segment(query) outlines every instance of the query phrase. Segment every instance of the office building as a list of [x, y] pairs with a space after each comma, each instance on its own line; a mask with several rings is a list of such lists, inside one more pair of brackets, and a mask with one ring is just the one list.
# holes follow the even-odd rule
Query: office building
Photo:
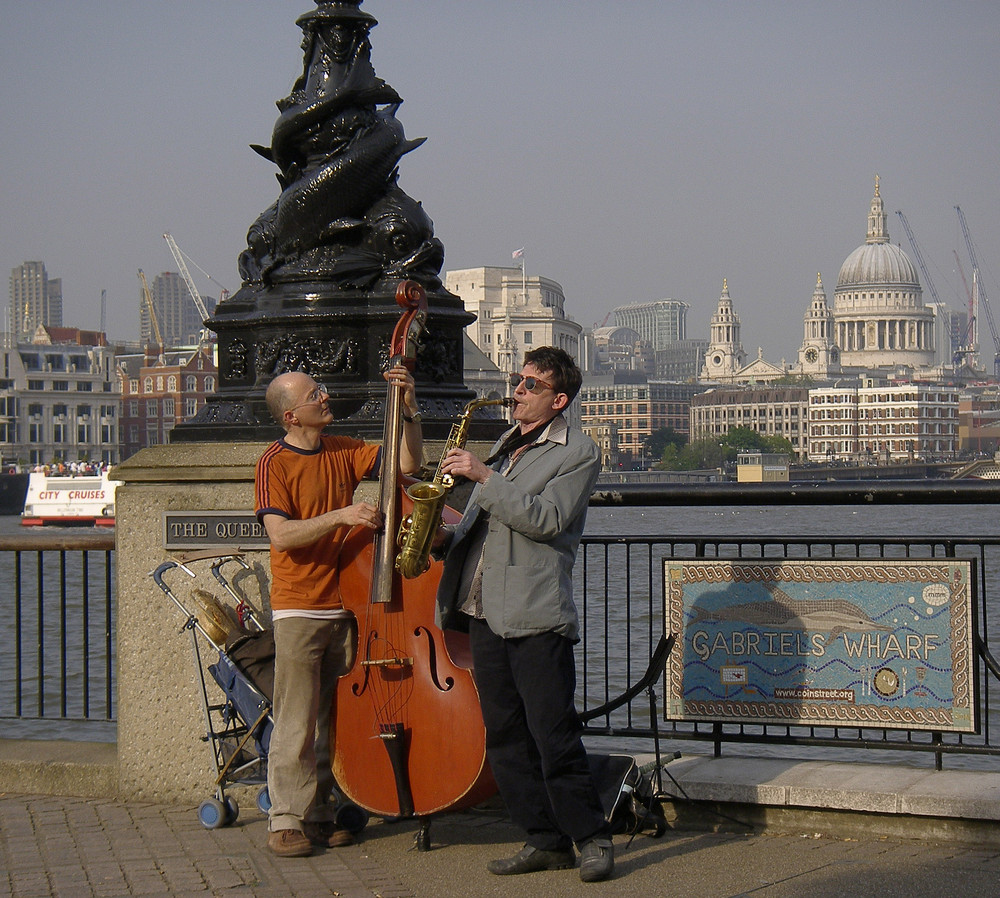
[[116, 370], [121, 398], [121, 433], [122, 457], [127, 458], [142, 448], [168, 443], [170, 432], [175, 425], [193, 418], [205, 403], [207, 396], [215, 392], [217, 380], [217, 366], [213, 356], [213, 346], [205, 345], [158, 352], [156, 347], [148, 345], [142, 354], [119, 355]]
[[606, 467], [616, 460], [629, 467], [646, 467], [658, 460], [646, 458], [644, 443], [654, 431], [669, 428], [679, 434], [688, 433], [690, 404], [694, 395], [704, 389], [696, 384], [649, 380], [643, 373], [636, 371], [618, 371], [611, 374], [585, 377], [579, 396], [581, 427], [585, 432], [589, 432], [601, 448]]
[[114, 464], [120, 460], [117, 427], [120, 396], [115, 375], [113, 351], [107, 344], [104, 334], [76, 329], [39, 326], [30, 341], [7, 341], [12, 344], [2, 349], [2, 371], [0, 375], [0, 447], [4, 463], [28, 467], [41, 464], [84, 461]]
[[20, 339], [30, 342], [39, 326], [61, 327], [63, 318], [62, 280], [48, 278], [44, 263], [40, 261], [26, 261], [10, 271], [9, 292], [10, 301], [8, 331]]
[[716, 439], [722, 441], [732, 428], [746, 427], [764, 436], [783, 437], [791, 443], [797, 459], [805, 459], [808, 448], [808, 425], [809, 389], [802, 387], [761, 385], [750, 387], [722, 387], [708, 390], [692, 397], [690, 409], [690, 442], [702, 439]]
[[[150, 287], [153, 308], [164, 346], [170, 348], [196, 344], [203, 329], [201, 315], [181, 274], [167, 271], [155, 276]], [[155, 331], [140, 286], [140, 336], [143, 344], [156, 343]], [[207, 311], [212, 314], [216, 305], [215, 300], [209, 297], [201, 297]]]
[[688, 304], [674, 299], [663, 299], [650, 302], [636, 302], [617, 307], [613, 311], [617, 328], [627, 328], [637, 333], [651, 351], [651, 357], [645, 367], [650, 378], [679, 381], [697, 378], [707, 347], [705, 339], [690, 340], [687, 335], [687, 320]]
[[671, 299], [664, 299], [650, 302], [636, 302], [616, 307], [613, 311], [616, 326], [631, 328], [653, 347], [654, 352], [665, 348], [671, 344], [687, 338], [686, 316], [689, 307], [686, 303]]
[[922, 383], [898, 383], [867, 378], [857, 385], [816, 388], [809, 391], [809, 459], [813, 461], [848, 461], [853, 463], [933, 460], [952, 457], [959, 447], [959, 389], [953, 386]]
[[504, 376], [520, 370], [525, 351], [547, 345], [562, 348], [580, 363], [582, 326], [566, 315], [564, 290], [558, 283], [547, 278], [535, 276], [527, 277], [522, 268], [483, 267], [446, 272], [445, 287], [462, 299], [465, 309], [477, 317], [465, 330], [474, 343]]

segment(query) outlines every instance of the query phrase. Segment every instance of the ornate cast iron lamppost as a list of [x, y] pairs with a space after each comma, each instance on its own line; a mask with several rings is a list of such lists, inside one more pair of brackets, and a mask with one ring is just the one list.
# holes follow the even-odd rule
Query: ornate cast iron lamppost
[[426, 436], [442, 438], [473, 394], [463, 383], [463, 329], [472, 319], [459, 298], [444, 290], [439, 276], [445, 252], [423, 207], [399, 188], [397, 163], [424, 140], [407, 140], [396, 114], [402, 100], [393, 88], [377, 77], [371, 62], [370, 32], [377, 20], [360, 10], [361, 0], [323, 0], [296, 21], [303, 31], [303, 67], [288, 96], [276, 102], [279, 112], [269, 146], [253, 148], [277, 167], [280, 195], [249, 227], [247, 246], [238, 259], [242, 288], [220, 304], [206, 324], [218, 334], [219, 387], [195, 419], [172, 430], [171, 441], [272, 439], [277, 430], [264, 404], [265, 388], [276, 375], [301, 369], [329, 387], [337, 432], [378, 438], [382, 432], [386, 386], [381, 375], [398, 310], [394, 293], [400, 279], [414, 279], [426, 289], [429, 308], [427, 332], [418, 355], [416, 376]]

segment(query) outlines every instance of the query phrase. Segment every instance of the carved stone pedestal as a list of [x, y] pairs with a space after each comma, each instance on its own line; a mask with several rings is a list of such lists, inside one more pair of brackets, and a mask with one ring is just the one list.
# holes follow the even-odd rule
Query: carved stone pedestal
[[[264, 404], [264, 393], [272, 378], [287, 371], [304, 371], [326, 386], [335, 420], [330, 429], [334, 432], [377, 439], [382, 436], [386, 385], [381, 373], [387, 366], [390, 338], [401, 311], [395, 300], [395, 288], [375, 293], [334, 289], [320, 282], [301, 281], [255, 289], [246, 287], [218, 307], [210, 325], [219, 334], [219, 385], [195, 420], [178, 426], [171, 433], [171, 442], [218, 440], [268, 440], [280, 434]], [[415, 376], [426, 438], [446, 438], [449, 427], [474, 394], [463, 382], [463, 329], [472, 318], [458, 298], [442, 290], [428, 295], [429, 312], [426, 331], [418, 352]]]

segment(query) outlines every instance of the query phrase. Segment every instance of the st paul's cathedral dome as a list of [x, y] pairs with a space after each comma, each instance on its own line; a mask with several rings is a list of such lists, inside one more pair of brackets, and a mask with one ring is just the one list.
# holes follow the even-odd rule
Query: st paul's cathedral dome
[[875, 190], [869, 211], [866, 241], [849, 255], [841, 266], [835, 291], [833, 315], [836, 344], [840, 347], [842, 366], [872, 369], [903, 365], [916, 367], [933, 366], [935, 358], [933, 310], [923, 305], [921, 288], [916, 269], [907, 254], [898, 246], [891, 243], [877, 176]]

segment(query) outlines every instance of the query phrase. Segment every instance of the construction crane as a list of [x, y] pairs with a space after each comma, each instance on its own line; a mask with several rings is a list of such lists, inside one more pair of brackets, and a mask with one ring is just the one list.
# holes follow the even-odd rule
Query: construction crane
[[968, 302], [968, 321], [964, 344], [967, 349], [966, 354], [971, 368], [975, 369], [979, 367], [978, 357], [979, 347], [978, 322], [978, 308], [975, 295], [970, 291], [957, 250], [953, 250], [957, 269], [963, 284]]
[[601, 322], [599, 324], [595, 322], [593, 329], [596, 330], [605, 327], [614, 310], [608, 311]]
[[[930, 292], [937, 309], [940, 311], [941, 305], [937, 291], [923, 258], [922, 254], [911, 228], [903, 212], [897, 209], [896, 213], [905, 231], [926, 286]], [[952, 345], [952, 363], [956, 368], [960, 366], [964, 358], [969, 351], [967, 346], [958, 346]]]
[[921, 252], [907, 220], [902, 211], [897, 210], [896, 213], [902, 224], [925, 282], [932, 295], [933, 299], [936, 303], [940, 302], [937, 292], [926, 266]]
[[192, 278], [179, 248], [170, 233], [164, 233], [163, 236], [178, 266], [181, 275], [199, 313], [203, 325], [199, 335], [199, 347], [208, 340], [209, 331], [204, 325], [210, 316]]
[[158, 321], [150, 291], [143, 270], [139, 268], [138, 273], [141, 284], [143, 297], [160, 352], [162, 353], [165, 349]]
[[1000, 340], [989, 303], [988, 298], [982, 286], [982, 280], [977, 258], [965, 217], [960, 207], [956, 205], [956, 209], [969, 255], [973, 268], [973, 296], [977, 298], [980, 306], [984, 311], [994, 344], [994, 376], [1000, 377]]

